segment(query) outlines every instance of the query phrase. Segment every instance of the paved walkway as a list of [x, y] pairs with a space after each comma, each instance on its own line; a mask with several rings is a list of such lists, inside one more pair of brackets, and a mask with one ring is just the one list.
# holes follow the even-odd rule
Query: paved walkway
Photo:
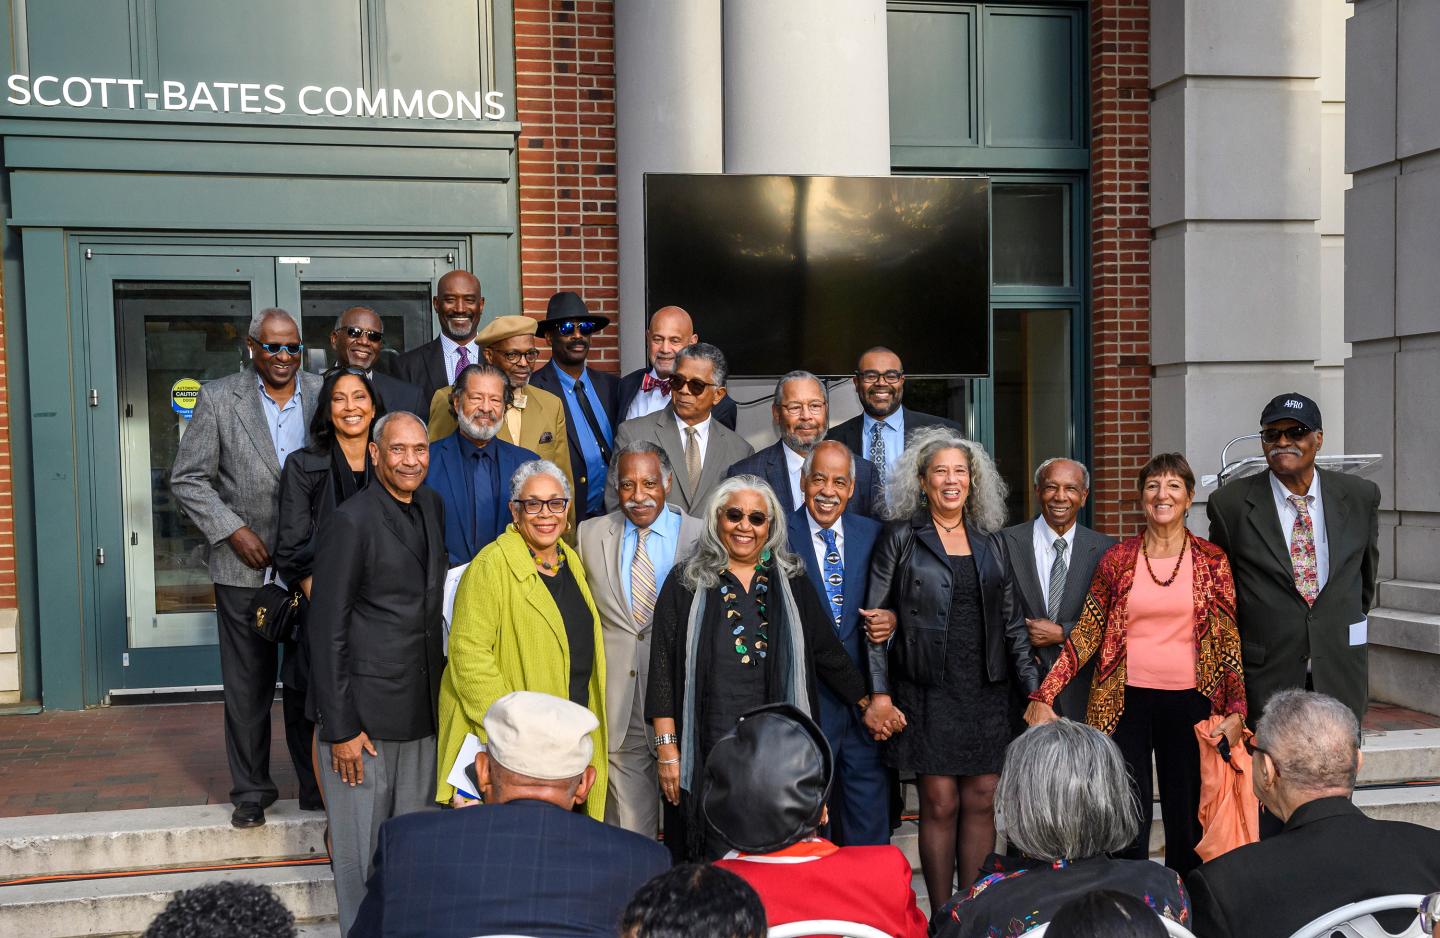
[[[55, 712], [0, 717], [0, 817], [217, 803], [228, 803], [230, 785], [222, 735], [222, 706], [219, 702], [146, 706], [129, 705], [78, 712]], [[1440, 728], [1440, 717], [1373, 702], [1365, 719], [1366, 731]], [[297, 797], [295, 775], [284, 744], [279, 702], [272, 709], [272, 772], [283, 798]]]

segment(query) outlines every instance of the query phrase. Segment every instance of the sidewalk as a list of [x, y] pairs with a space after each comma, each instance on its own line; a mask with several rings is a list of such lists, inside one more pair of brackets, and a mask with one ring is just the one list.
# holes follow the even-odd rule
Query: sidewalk
[[[205, 804], [228, 804], [229, 779], [222, 734], [222, 706], [219, 702], [146, 706], [122, 706], [78, 712], [60, 712], [0, 717], [0, 817]], [[1440, 728], [1440, 717], [1373, 702], [1363, 723], [1369, 732]], [[272, 708], [272, 747], [271, 770], [283, 800], [297, 797], [296, 777], [285, 747], [279, 702]]]

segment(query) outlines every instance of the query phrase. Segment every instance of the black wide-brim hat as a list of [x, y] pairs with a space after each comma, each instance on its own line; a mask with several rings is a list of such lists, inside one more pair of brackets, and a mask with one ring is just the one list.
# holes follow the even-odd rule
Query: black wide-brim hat
[[591, 314], [582, 298], [571, 290], [554, 293], [548, 302], [546, 317], [538, 323], [537, 335], [544, 336], [551, 325], [564, 321], [590, 322], [597, 331], [610, 323], [606, 317]]
[[735, 729], [717, 742], [706, 757], [706, 774], [701, 807], [703, 817], [727, 844], [740, 851], [763, 855], [795, 844], [818, 829], [833, 779], [833, 754], [823, 733], [813, 720], [791, 704], [774, 704], [753, 710], [741, 717]]

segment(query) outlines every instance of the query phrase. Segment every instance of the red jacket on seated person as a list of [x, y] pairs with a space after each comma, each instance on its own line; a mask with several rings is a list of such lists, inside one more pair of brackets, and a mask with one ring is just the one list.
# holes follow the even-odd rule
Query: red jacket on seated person
[[732, 851], [715, 864], [741, 876], [756, 890], [765, 906], [769, 927], [805, 920], [832, 919], [863, 923], [900, 938], [924, 938], [927, 932], [926, 918], [918, 908], [912, 885], [912, 868], [900, 850], [893, 846], [840, 847], [817, 836], [769, 854], [754, 854]]

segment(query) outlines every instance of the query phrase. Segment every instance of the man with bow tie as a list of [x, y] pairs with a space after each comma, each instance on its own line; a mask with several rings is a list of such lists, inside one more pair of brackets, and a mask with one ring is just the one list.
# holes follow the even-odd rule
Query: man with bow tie
[[[669, 380], [673, 372], [678, 351], [699, 341], [689, 313], [677, 306], [666, 306], [656, 311], [652, 316], [646, 330], [647, 353], [652, 367], [629, 373], [621, 379], [618, 395], [620, 420], [636, 418], [664, 409], [670, 402], [671, 387]], [[735, 430], [738, 408], [733, 400], [724, 397], [715, 405], [713, 417], [730, 430]]]

